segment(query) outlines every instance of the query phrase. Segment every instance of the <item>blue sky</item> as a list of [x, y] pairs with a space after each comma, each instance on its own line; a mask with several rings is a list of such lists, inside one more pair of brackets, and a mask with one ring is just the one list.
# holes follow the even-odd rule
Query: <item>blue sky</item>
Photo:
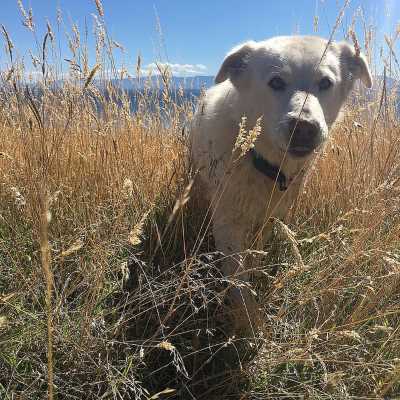
[[[304, 34], [315, 34], [313, 27], [314, 16], [318, 15], [319, 23], [317, 34], [328, 37], [344, 0], [213, 0], [196, 1], [192, 0], [102, 0], [108, 33], [127, 50], [125, 56], [116, 48], [115, 56], [118, 63], [124, 62], [132, 69], [139, 51], [144, 66], [157, 61], [169, 62], [177, 75], [215, 74], [226, 52], [233, 46], [248, 39], [260, 40], [276, 35], [299, 33]], [[94, 0], [21, 0], [26, 9], [32, 8], [37, 31], [38, 44], [46, 29], [46, 18], [48, 18], [55, 32], [57, 7], [62, 10], [63, 26], [60, 34], [63, 59], [71, 56], [62, 32], [70, 30], [71, 23], [76, 23], [82, 32], [86, 23], [92, 33], [93, 15], [97, 13]], [[342, 39], [357, 10], [362, 9], [365, 22], [374, 26], [377, 31], [378, 43], [383, 43], [383, 34], [393, 34], [395, 28], [400, 19], [400, 0], [352, 0], [346, 12], [342, 26], [337, 30], [336, 39]], [[31, 33], [21, 23], [21, 14], [16, 0], [1, 0], [0, 23], [6, 27], [20, 56], [29, 59], [29, 48], [36, 55], [38, 47]], [[159, 19], [163, 35], [163, 48], [160, 53], [160, 37], [157, 31], [157, 14]], [[362, 40], [362, 19], [357, 17], [357, 32]], [[91, 57], [93, 62], [94, 47], [93, 42], [89, 42]]]

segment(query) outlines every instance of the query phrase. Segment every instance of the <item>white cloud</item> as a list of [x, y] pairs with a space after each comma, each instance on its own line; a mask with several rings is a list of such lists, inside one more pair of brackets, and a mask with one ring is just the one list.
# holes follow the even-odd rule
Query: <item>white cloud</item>
[[202, 64], [189, 64], [167, 63], [151, 63], [144, 67], [141, 71], [145, 74], [151, 73], [154, 74], [159, 74], [159, 69], [157, 65], [161, 68], [164, 69], [168, 68], [174, 76], [182, 77], [186, 77], [198, 75], [205, 74], [208, 70], [206, 66]]
[[[142, 76], [146, 76], [151, 73], [152, 76], [160, 75], [159, 69], [163, 70], [167, 69], [176, 77], [192, 77], [200, 75], [208, 75], [208, 68], [202, 64], [190, 64], [168, 63], [157, 63], [153, 62], [145, 66], [141, 70]], [[104, 76], [114, 78], [118, 78], [122, 75], [126, 78], [126, 69], [116, 69], [115, 71], [107, 70], [102, 71], [102, 74], [96, 74], [95, 79], [99, 79], [99, 76]], [[27, 81], [36, 82], [42, 78], [42, 72], [38, 70], [30, 70], [24, 72], [24, 77]], [[67, 67], [65, 72], [56, 74], [51, 73], [49, 77], [56, 77], [56, 79], [67, 79], [72, 77], [70, 72]]]

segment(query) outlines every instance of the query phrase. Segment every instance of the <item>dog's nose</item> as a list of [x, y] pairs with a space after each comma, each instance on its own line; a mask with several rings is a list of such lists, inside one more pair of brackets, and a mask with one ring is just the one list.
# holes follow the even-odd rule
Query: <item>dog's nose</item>
[[321, 130], [317, 123], [307, 121], [293, 118], [289, 122], [289, 149], [288, 147], [289, 152], [296, 156], [304, 156], [308, 154], [314, 150], [321, 142]]

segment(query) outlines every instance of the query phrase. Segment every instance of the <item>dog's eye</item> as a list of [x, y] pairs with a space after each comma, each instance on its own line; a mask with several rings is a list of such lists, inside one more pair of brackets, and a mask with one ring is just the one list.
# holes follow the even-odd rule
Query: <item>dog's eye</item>
[[319, 90], [322, 91], [328, 90], [333, 85], [332, 81], [328, 78], [323, 78], [319, 83]]
[[269, 86], [275, 91], [284, 91], [286, 87], [286, 84], [282, 78], [278, 77], [273, 77], [268, 83]]

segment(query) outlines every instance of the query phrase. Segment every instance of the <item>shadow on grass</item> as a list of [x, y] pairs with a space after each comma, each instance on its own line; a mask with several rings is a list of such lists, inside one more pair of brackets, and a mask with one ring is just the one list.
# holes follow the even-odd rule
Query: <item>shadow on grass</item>
[[[192, 251], [197, 245], [195, 238], [201, 235], [203, 222], [207, 222], [204, 210], [196, 201], [190, 201], [182, 212], [186, 213], [185, 218], [178, 215], [175, 220], [185, 222], [185, 226], [177, 223], [163, 236], [161, 226], [166, 226], [168, 217], [165, 212], [155, 216], [146, 228], [150, 246], [144, 250], [144, 255], [130, 254], [125, 279], [124, 295], [118, 301], [118, 306], [121, 331], [118, 340], [128, 349], [140, 353], [140, 370], [141, 382], [151, 395], [162, 393], [159, 398], [206, 399], [238, 398], [247, 385], [248, 379], [245, 366], [257, 353], [257, 338], [246, 338], [235, 330], [235, 315], [225, 295], [232, 282], [227, 280], [220, 272], [222, 254], [216, 251], [210, 233], [206, 229], [198, 251]], [[162, 234], [162, 244], [154, 245]], [[151, 262], [143, 261], [146, 257]]]

